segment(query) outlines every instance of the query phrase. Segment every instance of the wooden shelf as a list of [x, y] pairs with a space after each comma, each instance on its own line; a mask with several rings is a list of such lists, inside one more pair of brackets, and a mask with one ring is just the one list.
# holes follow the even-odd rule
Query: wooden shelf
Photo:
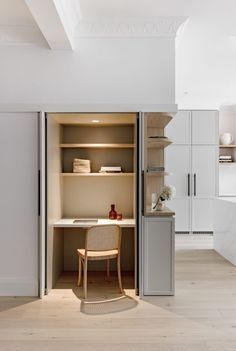
[[64, 177], [98, 177], [130, 177], [134, 176], [135, 173], [61, 173], [61, 176]]
[[235, 144], [232, 144], [228, 145], [219, 145], [220, 148], [236, 148], [236, 145]]
[[169, 172], [163, 171], [159, 171], [161, 172], [146, 172], [146, 175], [149, 176], [168, 176], [172, 174]]
[[152, 211], [150, 210], [150, 206], [148, 206], [148, 207], [145, 214], [146, 216], [163, 217], [170, 217], [175, 215], [175, 212], [174, 212], [168, 208], [166, 206], [163, 210], [159, 211]]
[[161, 139], [161, 138], [159, 139], [152, 139], [148, 139], [148, 143], [147, 144], [148, 148], [164, 148], [171, 144], [173, 142], [170, 139], [166, 138]]
[[159, 129], [165, 128], [166, 125], [171, 121], [173, 117], [171, 116], [172, 115], [167, 113], [161, 112], [157, 113], [145, 113], [145, 118], [148, 118], [148, 128], [161, 128]]
[[84, 144], [86, 143], [80, 144], [73, 143], [69, 144], [69, 143], [67, 144], [60, 144], [60, 147], [63, 148], [103, 148], [101, 149], [108, 148], [115, 148], [122, 149], [122, 148], [126, 149], [130, 148], [134, 148], [136, 146], [133, 144], [121, 144], [123, 143], [117, 144], [114, 143], [110, 144], [102, 144], [94, 143]]

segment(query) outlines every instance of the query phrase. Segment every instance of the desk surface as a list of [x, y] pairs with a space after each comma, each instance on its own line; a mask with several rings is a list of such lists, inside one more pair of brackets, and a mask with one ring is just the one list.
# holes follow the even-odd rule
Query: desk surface
[[[121, 227], [135, 227], [135, 219], [123, 219], [118, 221], [116, 220], [102, 219], [98, 219], [98, 222], [96, 223], [91, 223], [85, 222], [83, 223], [81, 218], [79, 218], [81, 222], [79, 223], [73, 223], [76, 218], [63, 218], [59, 220], [52, 224], [54, 228], [55, 227], [68, 228], [68, 227], [75, 228], [87, 228], [92, 226], [101, 225], [117, 224], [118, 225]], [[88, 219], [85, 220], [88, 221]]]

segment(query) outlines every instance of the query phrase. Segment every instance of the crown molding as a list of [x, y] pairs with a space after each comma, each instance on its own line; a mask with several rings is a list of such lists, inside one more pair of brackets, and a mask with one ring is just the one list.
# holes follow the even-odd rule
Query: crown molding
[[177, 32], [179, 28], [187, 19], [187, 17], [177, 16], [179, 17], [161, 17], [138, 19], [122, 19], [106, 20], [108, 19], [100, 20], [81, 20], [78, 25], [75, 32], [76, 37], [117, 37], [175, 37]]
[[25, 46], [32, 45], [45, 46], [45, 41], [41, 33], [38, 28], [32, 25], [0, 25], [0, 46], [14, 46], [21, 45]]

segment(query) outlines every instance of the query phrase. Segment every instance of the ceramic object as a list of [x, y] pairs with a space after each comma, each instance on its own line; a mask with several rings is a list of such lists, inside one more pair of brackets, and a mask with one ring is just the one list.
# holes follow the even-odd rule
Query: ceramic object
[[229, 145], [233, 142], [233, 138], [232, 134], [228, 133], [224, 133], [220, 135], [220, 141], [221, 145]]
[[158, 199], [158, 194], [156, 193], [152, 193], [151, 196], [151, 210], [153, 211], [157, 210], [153, 208], [157, 205], [156, 204]]
[[160, 211], [164, 209], [165, 207], [165, 206], [164, 202], [158, 202], [156, 206], [155, 210]]

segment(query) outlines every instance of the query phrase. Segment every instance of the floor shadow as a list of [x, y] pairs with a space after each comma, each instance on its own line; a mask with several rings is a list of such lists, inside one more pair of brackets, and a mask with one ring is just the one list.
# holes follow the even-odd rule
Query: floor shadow
[[39, 300], [39, 298], [35, 297], [0, 297], [0, 313], [8, 310], [17, 308], [27, 304], [33, 303]]
[[89, 301], [82, 300], [80, 309], [82, 313], [90, 315], [101, 315], [114, 313], [123, 312], [134, 308], [138, 305], [138, 301], [127, 295], [121, 295], [121, 296], [111, 299], [109, 299], [101, 301], [93, 301], [89, 300]]

